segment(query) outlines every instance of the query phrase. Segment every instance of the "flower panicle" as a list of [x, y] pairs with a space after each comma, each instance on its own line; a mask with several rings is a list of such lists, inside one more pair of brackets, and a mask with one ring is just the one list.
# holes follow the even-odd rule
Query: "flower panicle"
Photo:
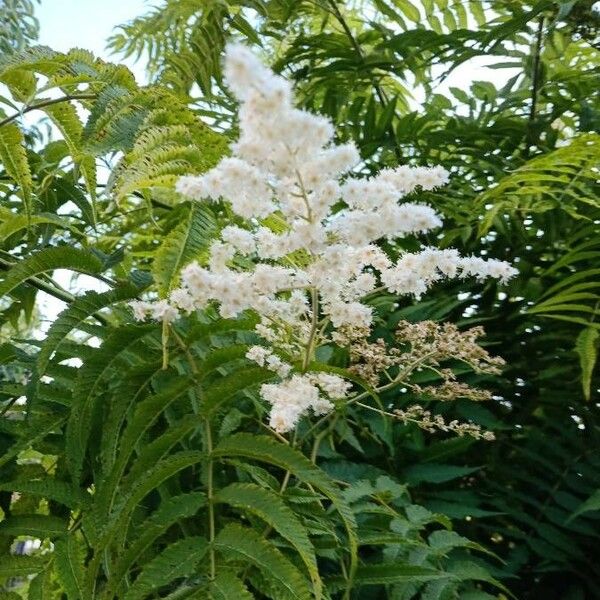
[[[181, 285], [164, 301], [131, 303], [136, 317], [172, 321], [179, 316], [215, 304], [223, 318], [232, 318], [249, 309], [261, 316], [256, 331], [265, 341], [265, 349], [251, 348], [248, 358], [271, 370], [280, 382], [264, 384], [260, 394], [271, 406], [271, 425], [279, 432], [290, 431], [306, 412], [321, 414], [334, 408], [332, 402], [349, 396], [351, 386], [339, 376], [314, 375], [309, 368], [318, 346], [369, 336], [373, 318], [372, 308], [364, 302], [364, 297], [379, 290], [419, 298], [432, 284], [445, 278], [494, 277], [506, 282], [516, 271], [505, 262], [460, 256], [457, 251], [428, 248], [392, 260], [376, 242], [434, 230], [442, 225], [441, 217], [428, 205], [403, 200], [415, 190], [433, 190], [448, 183], [449, 173], [440, 166], [387, 168], [367, 179], [352, 176], [352, 170], [362, 160], [354, 143], [334, 144], [334, 128], [329, 119], [295, 108], [291, 83], [270, 71], [246, 46], [231, 43], [225, 52], [224, 73], [227, 85], [239, 102], [239, 139], [231, 146], [231, 154], [205, 174], [181, 177], [175, 187], [180, 194], [200, 202], [229, 202], [238, 224], [226, 226], [211, 246], [207, 264], [190, 263], [181, 271]], [[268, 225], [276, 220], [277, 230]]]

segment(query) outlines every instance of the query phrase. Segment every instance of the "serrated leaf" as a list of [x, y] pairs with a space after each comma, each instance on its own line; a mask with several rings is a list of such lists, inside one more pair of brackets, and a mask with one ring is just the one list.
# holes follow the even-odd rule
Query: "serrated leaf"
[[108, 521], [104, 520], [101, 540], [95, 547], [98, 552], [108, 545], [116, 535], [124, 531], [132, 512], [140, 501], [155, 488], [184, 469], [202, 462], [206, 458], [203, 453], [196, 451], [181, 451], [159, 461], [140, 478], [132, 482], [125, 488], [120, 490], [119, 498], [110, 512], [106, 515], [106, 506], [101, 506], [102, 515], [105, 520], [108, 516]]
[[45, 111], [62, 134], [68, 146], [75, 163], [81, 172], [89, 195], [92, 201], [91, 204], [93, 217], [91, 225], [96, 226], [95, 217], [95, 204], [97, 180], [96, 179], [96, 167], [94, 158], [91, 154], [84, 152], [82, 142], [83, 126], [75, 108], [70, 102], [62, 102], [43, 107]]
[[408, 0], [394, 0], [394, 4], [406, 15], [406, 17], [415, 23], [419, 23], [421, 21], [421, 17], [419, 9], [412, 2]]
[[130, 421], [126, 427], [121, 438], [117, 459], [110, 473], [99, 488], [97, 503], [108, 513], [113, 503], [119, 481], [131, 456], [134, 452], [143, 435], [153, 424], [159, 416], [165, 410], [183, 394], [187, 391], [190, 385], [190, 380], [184, 377], [175, 380], [167, 387], [159, 393], [150, 395], [139, 403]]
[[0, 483], [0, 490], [14, 492], [30, 494], [40, 496], [44, 498], [58, 502], [72, 508], [79, 506], [84, 499], [83, 495], [69, 483], [59, 481], [49, 476], [38, 480], [36, 479], [16, 480]]
[[132, 345], [137, 344], [139, 339], [155, 330], [154, 326], [127, 326], [121, 328], [108, 337], [104, 343], [79, 370], [73, 396], [73, 401], [66, 432], [67, 461], [72, 477], [77, 481], [79, 480], [90, 433], [91, 419], [94, 403], [101, 385], [109, 375], [112, 369], [117, 368], [121, 361], [126, 362], [124, 357]]
[[99, 274], [102, 269], [102, 263], [92, 252], [67, 246], [46, 248], [34, 253], [12, 266], [0, 284], [0, 297], [7, 295], [15, 288], [26, 280], [39, 274], [57, 269], [66, 269], [91, 275]]
[[67, 530], [67, 523], [61, 518], [49, 515], [33, 514], [29, 515], [14, 515], [6, 518], [0, 522], [0, 535], [7, 535], [18, 536], [25, 535], [35, 537], [42, 539], [56, 537], [66, 534]]
[[[442, 571], [430, 568], [405, 564], [399, 564], [394, 562], [369, 565], [362, 565], [357, 568], [355, 578], [355, 583], [356, 587], [373, 585], [386, 585], [400, 583], [420, 583], [448, 577], [448, 575]], [[344, 581], [342, 577], [327, 579], [328, 589], [336, 590], [343, 587]]]
[[319, 489], [331, 502], [340, 515], [344, 523], [348, 538], [348, 547], [351, 563], [349, 580], [350, 584], [356, 564], [357, 549], [356, 524], [353, 513], [346, 503], [345, 503], [327, 475], [313, 464], [303, 455], [289, 446], [275, 441], [268, 437], [241, 433], [226, 438], [220, 442], [213, 452], [214, 457], [240, 456], [268, 463], [289, 471], [297, 478]]
[[201, 410], [202, 414], [214, 414], [222, 407], [224, 403], [233, 398], [239, 393], [257, 386], [260, 384], [273, 378], [273, 373], [262, 367], [250, 367], [246, 368], [240, 368], [228, 375], [223, 376], [209, 386], [207, 388], [203, 395], [203, 399]]
[[13, 123], [8, 123], [0, 127], [0, 161], [9, 177], [13, 179], [18, 186], [18, 191], [23, 201], [25, 209], [25, 213], [29, 215], [33, 214], [32, 197], [33, 181], [24, 144], [24, 137], [19, 127]]
[[205, 554], [209, 545], [204, 537], [188, 537], [171, 544], [156, 557], [146, 565], [123, 597], [123, 600], [143, 600], [149, 593], [154, 593], [163, 586], [175, 580], [191, 575], [194, 571], [195, 567]]
[[488, 570], [481, 565], [471, 561], [464, 561], [460, 561], [452, 562], [448, 568], [449, 573], [450, 573], [462, 581], [469, 580], [484, 581], [496, 587], [514, 599], [515, 597], [503, 584], [492, 576]]
[[[51, 571], [43, 571], [34, 577], [29, 585], [28, 596], [27, 595], [28, 600], [55, 600], [55, 590], [53, 590], [52, 580], [51, 577], [52, 575]], [[19, 596], [19, 600], [21, 600], [21, 596]]]
[[32, 421], [25, 435], [11, 446], [0, 458], [0, 467], [19, 455], [19, 453], [34, 445], [47, 436], [50, 432], [58, 430], [66, 420], [67, 416], [60, 416], [47, 419], [43, 419], [39, 422]]
[[7, 211], [6, 217], [2, 215], [3, 222], [0, 226], [0, 240], [5, 239], [17, 232], [28, 229], [32, 225], [54, 225], [63, 229], [68, 230], [76, 236], [81, 238], [82, 234], [81, 231], [64, 218], [50, 213], [40, 213], [30, 216], [17, 214]]
[[233, 483], [217, 492], [214, 497], [215, 503], [223, 502], [257, 515], [289, 542], [295, 548], [305, 564], [312, 580], [316, 597], [320, 599], [322, 591], [322, 584], [320, 579], [314, 550], [304, 527], [293, 512], [283, 501], [280, 497], [268, 488], [262, 488], [256, 484]]
[[133, 298], [140, 293], [140, 289], [132, 285], [124, 285], [102, 293], [91, 291], [87, 292], [82, 296], [78, 297], [62, 312], [58, 316], [49, 329], [39, 353], [37, 362], [38, 376], [42, 376], [52, 355], [71, 331], [75, 329], [89, 317], [100, 310], [118, 302]]
[[155, 255], [152, 271], [154, 279], [157, 284], [161, 296], [166, 296], [174, 286], [183, 267], [193, 260], [199, 258], [202, 252], [206, 250], [216, 233], [217, 227], [213, 214], [208, 207], [198, 204], [191, 206], [186, 218], [173, 230], [167, 235]]
[[232, 573], [224, 569], [219, 569], [214, 580], [211, 583], [209, 588], [210, 600], [254, 600], [254, 596], [250, 593], [242, 582]]
[[598, 329], [589, 327], [581, 331], [576, 340], [575, 349], [579, 357], [581, 372], [581, 380], [584, 397], [589, 402], [591, 395], [591, 387], [593, 371], [597, 361], [598, 355], [598, 341], [600, 337], [600, 333]]
[[306, 580], [288, 559], [274, 546], [254, 530], [237, 524], [228, 524], [220, 531], [215, 540], [215, 547], [220, 553], [238, 560], [242, 560], [260, 569], [264, 575], [286, 591], [290, 597], [299, 600], [309, 600], [312, 596]]
[[84, 566], [86, 551], [83, 542], [74, 534], [70, 534], [64, 539], [57, 541], [54, 549], [56, 570], [60, 581], [66, 593], [69, 600], [81, 600], [84, 596]]
[[48, 557], [26, 556], [11, 556], [3, 555], [0, 564], [0, 577], [13, 577], [26, 576], [32, 574], [37, 573], [43, 569], [48, 561]]
[[114, 594], [129, 570], [152, 544], [175, 523], [182, 519], [193, 517], [206, 501], [205, 495], [201, 493], [188, 493], [168, 499], [161, 503], [160, 508], [146, 520], [133, 537], [133, 541], [129, 547], [119, 555], [115, 564], [111, 570], [110, 577], [107, 583], [107, 596]]

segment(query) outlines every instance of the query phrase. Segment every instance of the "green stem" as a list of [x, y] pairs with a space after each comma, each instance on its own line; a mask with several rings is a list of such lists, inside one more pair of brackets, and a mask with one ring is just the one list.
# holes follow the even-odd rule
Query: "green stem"
[[540, 63], [543, 40], [543, 34], [545, 19], [542, 14], [539, 20], [535, 43], [533, 50], [532, 81], [532, 88], [531, 105], [528, 122], [525, 152], [526, 158], [530, 153], [530, 147], [536, 143], [535, 129], [535, 123], [537, 115], [537, 108], [540, 86], [541, 74]]
[[209, 545], [210, 567], [210, 574], [211, 580], [214, 580], [216, 575], [216, 566], [214, 545], [215, 533], [214, 495], [213, 468], [212, 454], [213, 448], [212, 433], [210, 423], [206, 418], [205, 429], [205, 434], [208, 458], [207, 471], [207, 497], [208, 509], [209, 531]]
[[315, 437], [311, 452], [311, 462], [316, 465], [316, 462], [319, 448], [322, 441], [334, 428], [338, 418], [338, 414], [332, 419], [331, 423], [318, 434]]
[[318, 317], [319, 307], [318, 294], [316, 289], [312, 287], [311, 292], [312, 315], [311, 324], [311, 329], [307, 343], [303, 364], [302, 368], [304, 372], [306, 371], [310, 362], [311, 362], [316, 335], [318, 328]]
[[169, 323], [163, 319], [162, 328], [162, 335], [161, 339], [162, 345], [162, 370], [167, 370], [169, 361], [168, 348], [168, 342], [170, 329], [169, 328]]
[[[208, 510], [209, 546], [210, 574], [211, 580], [214, 580], [216, 573], [216, 564], [214, 547], [215, 531], [214, 492], [214, 478], [212, 454], [213, 450], [213, 445], [212, 432], [209, 418], [207, 417], [205, 421], [205, 437], [206, 451], [208, 459], [207, 464], [207, 500]], [[187, 359], [194, 377], [197, 379], [200, 374], [200, 370], [190, 349], [174, 328], [172, 330], [173, 337], [184, 353]], [[192, 407], [195, 414], [197, 414], [199, 406], [194, 401]], [[197, 386], [198, 396], [202, 395], [199, 383]]]
[[[338, 7], [336, 0], [328, 0], [328, 3], [331, 7], [330, 13], [336, 18], [350, 42], [357, 56], [362, 63], [366, 66], [365, 56], [359, 42], [354, 35], [347, 22]], [[385, 92], [373, 76], [371, 81], [376, 94], [382, 107], [385, 108], [389, 101]], [[394, 145], [394, 152], [398, 161], [402, 161], [402, 156], [400, 148], [397, 142], [395, 132], [391, 123], [388, 127], [388, 133]]]

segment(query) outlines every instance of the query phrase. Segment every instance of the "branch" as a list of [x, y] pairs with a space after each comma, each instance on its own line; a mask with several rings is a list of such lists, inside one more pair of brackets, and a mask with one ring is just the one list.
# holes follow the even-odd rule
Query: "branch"
[[532, 70], [532, 91], [531, 104], [528, 122], [528, 128], [526, 140], [525, 156], [529, 156], [530, 146], [534, 144], [534, 126], [537, 114], [537, 107], [540, 84], [541, 73], [540, 66], [540, 58], [543, 39], [543, 32], [545, 20], [544, 16], [541, 16], [538, 25], [534, 50]]
[[55, 104], [73, 100], [94, 99], [98, 96], [95, 94], [76, 94], [74, 95], [69, 95], [58, 98], [46, 100], [25, 107], [20, 111], [0, 121], [0, 127], [8, 124], [29, 112], [48, 106]]
[[[24, 282], [70, 305], [76, 298], [75, 296], [65, 290], [63, 290], [56, 286], [45, 282], [37, 277], [33, 276], [24, 280]], [[7, 271], [15, 264], [0, 257], [0, 269]], [[93, 316], [103, 325], [108, 324], [108, 321], [100, 315], [94, 314]]]
[[[332, 13], [338, 21], [349, 39], [356, 53], [362, 62], [365, 63], [365, 58], [361, 47], [339, 9], [335, 0], [328, 0], [329, 5], [332, 7]], [[372, 84], [378, 98], [383, 108], [385, 108], [389, 101], [385, 92], [377, 82], [376, 79], [372, 78]], [[388, 133], [391, 137], [394, 143], [394, 151], [399, 162], [402, 158], [401, 152], [396, 142], [395, 132], [391, 124], [388, 128]]]

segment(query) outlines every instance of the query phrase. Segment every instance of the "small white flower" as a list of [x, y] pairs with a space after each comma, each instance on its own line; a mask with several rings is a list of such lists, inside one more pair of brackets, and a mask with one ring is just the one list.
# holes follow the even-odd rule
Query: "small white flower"
[[178, 313], [177, 309], [172, 306], [166, 300], [162, 300], [157, 302], [152, 305], [152, 317], [157, 320], [161, 320], [165, 322], [169, 323], [173, 321], [178, 317]]
[[145, 320], [150, 312], [152, 311], [153, 305], [147, 302], [136, 300], [129, 302], [129, 306], [133, 309], [134, 318], [141, 321]]
[[347, 398], [352, 385], [340, 377], [325, 373], [294, 373], [291, 365], [279, 357], [288, 355], [292, 364], [310, 365], [315, 347], [342, 341], [347, 330], [367, 335], [373, 320], [372, 310], [364, 301], [365, 296], [382, 287], [394, 294], [421, 297], [433, 283], [446, 278], [493, 277], [506, 282], [516, 271], [505, 262], [460, 256], [456, 250], [429, 248], [401, 255], [394, 263], [377, 242], [435, 230], [443, 224], [438, 214], [426, 204], [404, 201], [406, 195], [435, 189], [447, 183], [450, 175], [443, 167], [416, 167], [402, 165], [367, 178], [353, 177], [349, 171], [361, 161], [355, 144], [334, 145], [334, 128], [328, 119], [294, 108], [290, 83], [270, 71], [243, 45], [228, 45], [224, 65], [225, 82], [239, 102], [239, 139], [231, 146], [232, 154], [204, 174], [179, 178], [176, 191], [198, 201], [226, 201], [235, 215], [235, 223], [224, 227], [218, 239], [211, 245], [207, 267], [194, 262], [182, 269], [180, 287], [172, 292], [168, 301], [131, 303], [136, 319], [153, 318], [170, 322], [182, 311], [187, 313], [214, 303], [223, 317], [234, 317], [251, 308], [261, 319], [255, 330], [267, 346], [251, 346], [245, 357], [275, 373], [282, 381], [261, 386], [261, 397], [271, 405], [270, 425], [280, 433], [292, 430], [304, 414], [324, 414], [333, 409], [332, 401]]

